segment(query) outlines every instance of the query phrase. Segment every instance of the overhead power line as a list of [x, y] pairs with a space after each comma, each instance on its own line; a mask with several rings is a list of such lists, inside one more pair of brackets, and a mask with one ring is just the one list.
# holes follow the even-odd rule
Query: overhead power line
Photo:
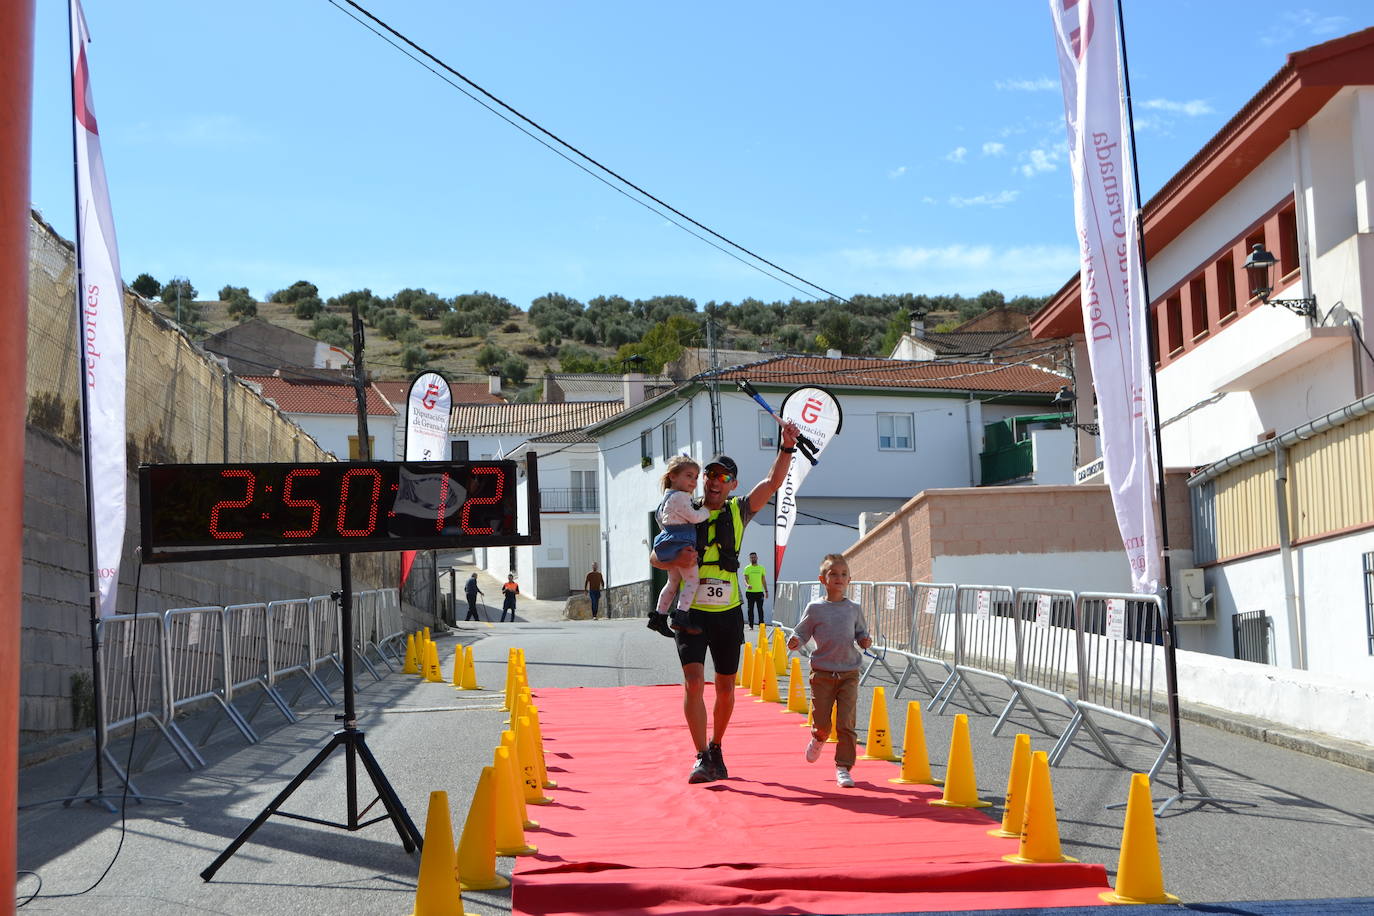
[[[536, 122], [487, 90], [353, 0], [328, 0], [329, 3], [476, 102], [576, 166], [642, 206], [667, 219], [679, 228], [755, 270], [811, 298], [822, 298], [807, 290], [802, 289], [750, 262], [690, 229], [649, 204], [632, 196], [546, 142], [452, 81], [414, 55], [418, 54], [575, 156], [667, 211], [745, 255], [833, 299], [848, 303], [848, 299], [794, 273], [714, 230], [664, 201]], [[343, 3], [371, 21], [364, 21], [348, 9]]]

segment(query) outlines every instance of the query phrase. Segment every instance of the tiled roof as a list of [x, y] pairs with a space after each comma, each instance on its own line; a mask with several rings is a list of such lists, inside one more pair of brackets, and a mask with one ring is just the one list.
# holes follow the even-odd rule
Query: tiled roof
[[1027, 336], [1027, 332], [1023, 330], [1011, 331], [972, 331], [928, 332], [922, 340], [934, 346], [937, 352], [955, 355], [969, 355], [986, 353], [1005, 345], [1019, 337]]
[[718, 377], [725, 380], [746, 379], [756, 384], [815, 385], [843, 387], [1018, 392], [1054, 394], [1065, 382], [1064, 377], [1032, 365], [1002, 365], [986, 363], [893, 360], [873, 358], [804, 356], [782, 356], [720, 371]]
[[[260, 387], [263, 397], [273, 400], [283, 412], [289, 414], [316, 414], [343, 415], [356, 413], [356, 399], [354, 386], [344, 383], [332, 383], [283, 378], [276, 376], [243, 376], [244, 381]], [[372, 384], [366, 390], [367, 415], [372, 416], [393, 416], [397, 413], [385, 396]]]
[[511, 403], [495, 404], [455, 404], [450, 425], [450, 433], [455, 436], [468, 435], [488, 436], [509, 435], [536, 437], [582, 429], [610, 418], [624, 410], [623, 401], [612, 401]]
[[[505, 403], [504, 397], [490, 395], [488, 384], [484, 382], [466, 383], [450, 382], [453, 404], [470, 404]], [[376, 381], [372, 383], [394, 404], [404, 404], [411, 385], [411, 381]]]

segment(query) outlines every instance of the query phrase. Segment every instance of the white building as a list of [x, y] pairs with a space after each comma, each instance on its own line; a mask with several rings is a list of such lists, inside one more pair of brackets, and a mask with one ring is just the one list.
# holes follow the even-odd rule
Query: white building
[[[331, 382], [288, 373], [266, 376], [241, 376], [242, 380], [275, 405], [315, 439], [325, 449], [341, 460], [358, 459], [360, 454], [356, 388], [346, 381]], [[398, 460], [397, 411], [376, 387], [369, 384], [366, 389], [367, 432], [372, 460], [387, 461]]]
[[[1374, 464], [1374, 344], [1365, 332], [1374, 304], [1374, 28], [1289, 55], [1287, 63], [1145, 207], [1144, 217], [1165, 467], [1199, 470], [1189, 482], [1194, 514], [1194, 563], [1201, 568], [1210, 606], [1177, 593], [1174, 606], [1185, 616], [1198, 609], [1206, 619], [1181, 631], [1181, 647], [1361, 679], [1374, 675], [1374, 493], [1368, 484]], [[1075, 336], [1079, 418], [1092, 419], [1090, 369], [1083, 346], [1078, 277], [1074, 277], [1031, 322], [1036, 337]], [[1276, 261], [1268, 280], [1247, 275], [1245, 264], [1259, 251]], [[1079, 446], [1092, 455], [1095, 441], [1084, 435]], [[1245, 635], [1259, 636], [1258, 644], [1242, 645]]]
[[[824, 554], [846, 550], [857, 538], [860, 514], [896, 510], [914, 493], [930, 487], [975, 487], [979, 482], [985, 424], [1020, 415], [1046, 413], [1065, 378], [1034, 366], [900, 361], [870, 358], [781, 356], [718, 372], [720, 449], [739, 464], [741, 495], [767, 476], [777, 453], [778, 423], [755, 402], [735, 388], [735, 379], [748, 379], [776, 410], [790, 390], [817, 384], [836, 394], [843, 411], [843, 426], [804, 481], [798, 500], [799, 520], [790, 537], [784, 563], [783, 578], [811, 578]], [[637, 404], [587, 429], [600, 448], [599, 487], [605, 497], [601, 514], [604, 537], [602, 568], [611, 587], [653, 578], [648, 559], [653, 514], [661, 497], [660, 480], [667, 458], [685, 452], [706, 463], [715, 450], [708, 376], [699, 376], [680, 388]], [[746, 529], [741, 554], [755, 552], [773, 575], [773, 508], [767, 507]], [[1068, 451], [1061, 457], [1067, 474]]]

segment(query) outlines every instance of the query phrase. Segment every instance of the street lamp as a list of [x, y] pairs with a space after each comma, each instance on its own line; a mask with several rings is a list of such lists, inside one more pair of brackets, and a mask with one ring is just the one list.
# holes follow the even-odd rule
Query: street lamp
[[1316, 297], [1310, 297], [1283, 299], [1270, 299], [1273, 288], [1272, 272], [1276, 263], [1275, 257], [1260, 243], [1256, 243], [1243, 266], [1247, 273], [1252, 288], [1250, 293], [1264, 303], [1271, 305], [1282, 305], [1295, 313], [1316, 320]]
[[1062, 425], [1075, 429], [1079, 429], [1091, 435], [1096, 436], [1100, 435], [1100, 425], [1095, 423], [1080, 423], [1076, 421], [1076, 395], [1071, 386], [1061, 386], [1052, 401], [1052, 405], [1058, 405], [1065, 410], [1064, 416], [1069, 418], [1060, 421]]

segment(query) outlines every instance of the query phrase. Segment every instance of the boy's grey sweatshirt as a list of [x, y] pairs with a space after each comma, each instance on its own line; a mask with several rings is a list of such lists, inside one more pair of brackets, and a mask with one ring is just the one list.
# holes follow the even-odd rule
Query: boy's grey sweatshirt
[[863, 659], [855, 641], [869, 635], [860, 605], [847, 598], [833, 602], [824, 599], [811, 602], [806, 608], [794, 633], [804, 646], [808, 638], [814, 639], [816, 646], [810, 661], [812, 668], [827, 671], [847, 671], [857, 669]]

